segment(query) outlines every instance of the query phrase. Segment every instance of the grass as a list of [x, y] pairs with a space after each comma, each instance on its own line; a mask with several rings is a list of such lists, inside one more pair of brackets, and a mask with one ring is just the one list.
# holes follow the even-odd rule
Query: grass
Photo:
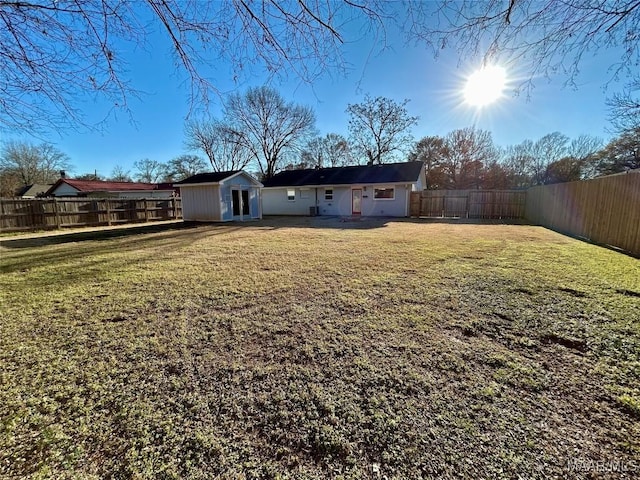
[[536, 227], [507, 225], [464, 225], [398, 221], [341, 222], [321, 219], [275, 219], [246, 224], [147, 227], [42, 237], [3, 239], [0, 249], [0, 478], [319, 478], [583, 478], [586, 473], [571, 471], [570, 464], [578, 459], [640, 466], [640, 264], [638, 260]]

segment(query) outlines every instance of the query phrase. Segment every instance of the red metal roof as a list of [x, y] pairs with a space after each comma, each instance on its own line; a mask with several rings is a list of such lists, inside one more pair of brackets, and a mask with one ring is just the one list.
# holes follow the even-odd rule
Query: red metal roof
[[172, 190], [169, 184], [154, 184], [135, 182], [120, 182], [89, 180], [84, 180], [66, 179], [67, 178], [58, 180], [54, 186], [47, 192], [50, 193], [56, 189], [60, 184], [65, 183], [71, 186], [79, 191], [84, 193], [110, 191], [140, 191], [163, 190]]

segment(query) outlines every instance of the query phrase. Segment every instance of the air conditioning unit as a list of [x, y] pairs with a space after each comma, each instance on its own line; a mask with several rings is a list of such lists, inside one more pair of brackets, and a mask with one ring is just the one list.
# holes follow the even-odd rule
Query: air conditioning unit
[[309, 215], [313, 217], [313, 216], [317, 216], [319, 214], [319, 210], [317, 206], [310, 206], [309, 209]]

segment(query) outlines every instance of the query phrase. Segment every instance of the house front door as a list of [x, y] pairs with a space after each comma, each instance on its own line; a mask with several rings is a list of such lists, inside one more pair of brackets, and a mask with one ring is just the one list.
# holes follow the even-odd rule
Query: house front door
[[352, 214], [355, 215], [360, 215], [361, 213], [362, 191], [362, 189], [352, 189]]

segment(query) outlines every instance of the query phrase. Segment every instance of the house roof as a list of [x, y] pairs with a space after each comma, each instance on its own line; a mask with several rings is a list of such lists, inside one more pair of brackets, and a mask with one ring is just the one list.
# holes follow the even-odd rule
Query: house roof
[[424, 162], [408, 162], [367, 166], [353, 166], [283, 171], [263, 182], [265, 187], [284, 187], [307, 186], [363, 184], [408, 183], [417, 182]]
[[172, 190], [170, 184], [157, 184], [134, 182], [117, 182], [93, 180], [80, 180], [61, 178], [46, 192], [51, 195], [61, 184], [65, 183], [83, 193], [110, 191], [110, 192], [119, 191], [140, 191], [163, 190]]
[[217, 172], [200, 173], [174, 183], [174, 185], [188, 184], [207, 183], [217, 183], [227, 178], [237, 174], [241, 172], [241, 170], [237, 170], [233, 171]]
[[21, 188], [17, 193], [17, 197], [35, 197], [42, 194], [46, 193], [50, 188], [53, 184], [31, 184], [33, 185], [28, 185]]

